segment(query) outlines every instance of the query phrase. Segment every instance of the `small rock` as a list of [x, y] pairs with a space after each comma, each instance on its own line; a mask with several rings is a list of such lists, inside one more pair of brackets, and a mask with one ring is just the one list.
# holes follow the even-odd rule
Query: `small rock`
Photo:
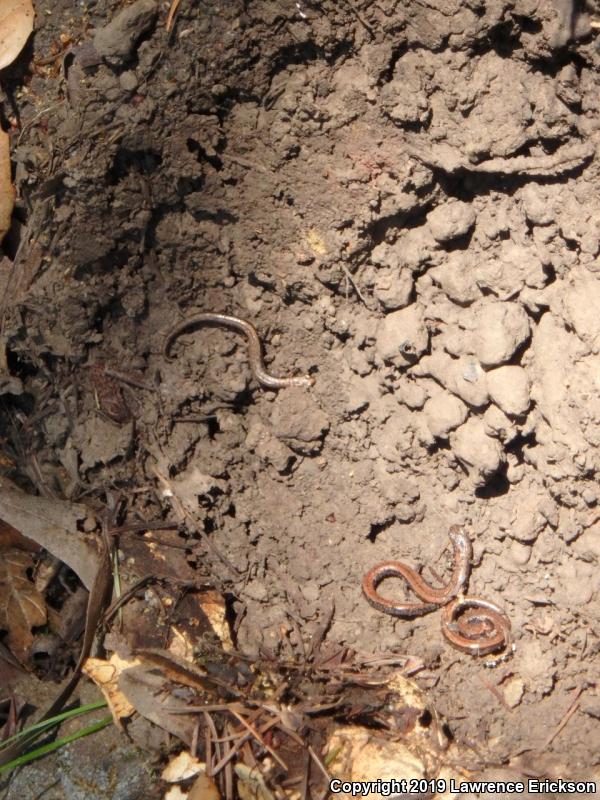
[[432, 234], [436, 241], [440, 243], [448, 242], [465, 235], [473, 228], [476, 220], [475, 211], [471, 205], [460, 201], [455, 201], [439, 205], [428, 215], [427, 221]]
[[389, 473], [386, 468], [384, 459], [379, 459], [375, 466], [375, 476], [381, 492], [386, 501], [394, 505], [413, 505], [420, 497], [420, 493], [415, 483], [396, 473]]
[[587, 505], [591, 506], [595, 505], [598, 501], [598, 496], [597, 492], [589, 487], [586, 487], [581, 494], [582, 498]]
[[289, 388], [280, 393], [274, 402], [271, 421], [274, 435], [294, 451], [303, 454], [310, 454], [320, 451], [322, 444], [322, 440], [330, 425], [327, 417], [310, 394], [304, 389]]
[[509, 533], [512, 538], [523, 544], [530, 544], [534, 542], [547, 525], [547, 521], [541, 514], [538, 509], [536, 500], [534, 497], [530, 502], [518, 506], [515, 511], [515, 517], [510, 528]]
[[475, 313], [474, 348], [477, 356], [483, 366], [494, 366], [502, 364], [509, 360], [517, 350], [530, 337], [530, 323], [526, 312], [520, 304], [507, 302], [488, 302], [480, 304]]
[[431, 355], [424, 357], [414, 369], [412, 373], [417, 376], [431, 376], [446, 389], [459, 397], [469, 406], [476, 408], [484, 407], [489, 401], [489, 395], [486, 374], [477, 360], [471, 357], [462, 357], [454, 360], [449, 355], [438, 350]]
[[504, 450], [498, 441], [486, 435], [483, 421], [477, 417], [471, 417], [460, 427], [450, 435], [450, 446], [455, 456], [466, 468], [471, 478], [476, 486], [483, 486], [499, 471], [505, 460]]
[[504, 688], [504, 698], [507, 705], [511, 708], [517, 707], [520, 703], [523, 697], [525, 690], [525, 685], [523, 680], [517, 677], [512, 677]]
[[131, 70], [127, 70], [119, 76], [119, 81], [121, 88], [125, 91], [133, 91], [137, 88], [138, 84], [138, 80], [135, 72]]
[[423, 408], [427, 399], [427, 393], [421, 383], [408, 379], [404, 377], [398, 383], [394, 395], [396, 400], [399, 404], [404, 405], [411, 409], [415, 410]]
[[354, 383], [353, 383], [348, 392], [345, 408], [346, 413], [351, 414], [355, 414], [359, 413], [367, 408], [369, 404], [369, 397], [367, 392], [362, 388]]
[[430, 270], [429, 273], [435, 282], [439, 285], [450, 300], [465, 305], [470, 304], [481, 296], [476, 283], [474, 271], [473, 256], [461, 251], [449, 253], [445, 263]]
[[289, 467], [291, 461], [296, 458], [291, 451], [281, 442], [274, 437], [270, 429], [260, 419], [255, 419], [250, 423], [246, 437], [245, 444], [250, 451], [254, 450], [260, 459], [270, 464], [280, 473], [285, 472]]
[[429, 333], [420, 311], [413, 305], [387, 315], [378, 328], [376, 344], [376, 354], [381, 363], [391, 363], [401, 368], [415, 363], [426, 350], [429, 342]]
[[316, 602], [320, 599], [321, 593], [318, 585], [312, 581], [308, 583], [304, 584], [300, 587], [302, 594], [307, 601], [312, 603]]
[[406, 307], [410, 302], [414, 286], [414, 282], [411, 270], [405, 269], [398, 272], [390, 270], [382, 270], [377, 272], [375, 282], [373, 288], [373, 295], [379, 301], [383, 308], [390, 311]]
[[484, 428], [487, 435], [499, 439], [504, 445], [510, 442], [517, 436], [517, 429], [513, 423], [500, 408], [494, 405], [490, 405], [483, 415]]
[[447, 439], [450, 432], [461, 425], [466, 419], [468, 415], [468, 410], [466, 405], [456, 396], [448, 392], [441, 392], [425, 402], [424, 411], [426, 423], [433, 436], [442, 439]]
[[530, 381], [525, 369], [519, 366], [506, 365], [487, 372], [487, 382], [490, 398], [507, 416], [521, 416], [528, 411], [530, 404]]
[[512, 562], [517, 566], [523, 566], [527, 564], [530, 559], [532, 549], [530, 545], [517, 541], [513, 541], [510, 546], [510, 550], [509, 551]]
[[268, 596], [268, 591], [264, 583], [258, 580], [252, 580], [245, 585], [244, 593], [250, 598], [259, 602], [262, 602], [266, 600]]
[[99, 416], [93, 416], [75, 425], [71, 438], [73, 446], [80, 451], [81, 462], [80, 467], [82, 471], [95, 467], [100, 464], [109, 464], [113, 461], [123, 457], [126, 453], [131, 443], [133, 430], [131, 422], [122, 426], [118, 426]]
[[296, 460], [296, 458], [287, 446], [273, 437], [257, 445], [256, 453], [262, 460], [271, 465], [281, 474], [287, 471], [290, 466], [291, 462]]
[[139, 38], [152, 27], [158, 12], [158, 4], [153, 0], [138, 0], [123, 9], [104, 27], [96, 31], [93, 40], [93, 44], [98, 54], [114, 63], [120, 63], [132, 56]]
[[521, 193], [521, 199], [526, 218], [529, 222], [539, 225], [547, 225], [553, 222], [555, 218], [555, 214], [551, 204], [540, 186], [534, 183], [529, 183]]

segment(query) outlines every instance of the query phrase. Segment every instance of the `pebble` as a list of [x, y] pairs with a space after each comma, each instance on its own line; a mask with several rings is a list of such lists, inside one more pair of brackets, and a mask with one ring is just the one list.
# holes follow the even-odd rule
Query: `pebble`
[[475, 226], [476, 216], [472, 205], [459, 201], [453, 201], [439, 205], [428, 214], [427, 222], [435, 240], [440, 243], [445, 243], [451, 241], [467, 234]]
[[297, 453], [308, 454], [317, 452], [321, 449], [323, 436], [328, 430], [330, 425], [328, 417], [319, 407], [313, 397], [304, 388], [289, 388], [279, 393], [274, 402], [271, 420], [273, 433], [276, 437]]
[[152, 27], [158, 12], [158, 4], [152, 0], [138, 0], [132, 4], [124, 8], [104, 27], [96, 31], [93, 40], [93, 44], [98, 54], [114, 63], [121, 63], [133, 55], [139, 38]]
[[517, 566], [524, 566], [529, 562], [532, 549], [530, 545], [514, 540], [511, 544], [509, 552], [512, 562]]
[[429, 430], [434, 437], [442, 439], [447, 439], [450, 432], [461, 425], [466, 419], [468, 415], [468, 410], [466, 405], [456, 396], [448, 392], [442, 392], [430, 398], [425, 404], [424, 409], [425, 419]]
[[420, 311], [416, 306], [412, 306], [391, 313], [386, 316], [378, 328], [376, 343], [376, 354], [380, 362], [393, 364], [400, 367], [411, 365], [426, 351], [429, 343], [429, 333]]
[[471, 417], [466, 422], [450, 435], [450, 446], [455, 456], [466, 468], [470, 477], [476, 486], [483, 486], [497, 473], [504, 462], [505, 458], [504, 450], [500, 443], [486, 434], [483, 421], [477, 417]]
[[530, 337], [530, 325], [528, 315], [521, 304], [513, 302], [500, 302], [489, 301], [480, 304], [475, 313], [475, 325], [473, 336], [475, 353], [482, 365], [490, 367], [502, 364], [510, 360], [517, 350]]
[[506, 365], [487, 372], [487, 384], [491, 400], [507, 415], [517, 417], [526, 413], [530, 405], [530, 381], [526, 370], [519, 366]]

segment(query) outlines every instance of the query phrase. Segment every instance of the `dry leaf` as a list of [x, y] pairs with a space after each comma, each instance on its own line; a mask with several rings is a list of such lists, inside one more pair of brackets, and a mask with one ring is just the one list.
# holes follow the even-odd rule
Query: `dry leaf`
[[33, 563], [30, 555], [22, 551], [14, 549], [4, 552], [0, 564], [0, 628], [8, 631], [8, 645], [15, 656], [25, 664], [33, 639], [31, 628], [45, 624], [47, 617], [44, 599], [27, 576], [27, 570], [32, 569]]
[[38, 552], [41, 548], [36, 542], [26, 537], [18, 530], [4, 521], [0, 519], [0, 552], [11, 549], [17, 549], [32, 552]]
[[190, 747], [197, 722], [197, 716], [192, 713], [186, 714], [187, 703], [171, 695], [166, 686], [164, 677], [153, 667], [136, 666], [123, 671], [118, 678], [118, 687], [123, 693], [139, 714], [183, 741]]
[[125, 696], [118, 688], [117, 684], [119, 676], [123, 670], [140, 664], [139, 659], [125, 660], [114, 652], [108, 661], [97, 658], [88, 658], [85, 662], [82, 669], [83, 673], [92, 679], [101, 690], [107, 701], [115, 723], [121, 728], [121, 719], [131, 717], [135, 712], [135, 708], [130, 704]]
[[77, 575], [88, 591], [92, 589], [101, 561], [95, 538], [81, 532], [80, 521], [86, 519], [89, 513], [86, 507], [57, 499], [30, 495], [22, 491], [4, 476], [0, 476], [0, 518], [43, 547], [72, 569]]
[[163, 780], [170, 783], [174, 783], [186, 780], [197, 775], [205, 770], [206, 765], [193, 756], [187, 751], [182, 751], [177, 756], [173, 757], [163, 770], [161, 776]]
[[187, 800], [188, 796], [187, 792], [183, 792], [179, 785], [169, 787], [169, 788], [164, 796], [163, 800]]
[[34, 13], [32, 0], [3, 0], [0, 4], [0, 70], [13, 62], [23, 48], [33, 29]]
[[227, 612], [224, 600], [221, 594], [215, 590], [208, 590], [203, 592], [200, 598], [200, 605], [207, 617], [211, 626], [219, 638], [223, 649], [227, 652], [233, 650], [233, 642], [232, 642], [226, 616]]
[[188, 800], [220, 800], [220, 794], [213, 778], [206, 775], [200, 775], [193, 784], [188, 795]]
[[[12, 183], [9, 145], [9, 137], [7, 133], [0, 129], [0, 244], [11, 225], [12, 212], [14, 207], [15, 191]], [[1, 51], [1, 42], [0, 44], [0, 53]]]

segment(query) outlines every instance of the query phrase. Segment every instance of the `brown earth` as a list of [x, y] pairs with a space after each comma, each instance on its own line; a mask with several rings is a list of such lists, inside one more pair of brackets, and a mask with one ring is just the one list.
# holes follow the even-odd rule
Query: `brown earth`
[[[250, 653], [284, 651], [293, 632], [287, 609], [306, 625], [334, 601], [331, 639], [363, 652], [407, 654], [426, 664], [418, 678], [457, 737], [501, 762], [524, 750], [544, 750], [576, 775], [599, 761], [600, 671], [599, 351], [600, 337], [599, 63], [592, 10], [576, 19], [571, 43], [568, 16], [546, 0], [339, 1], [181, 2], [171, 34], [165, 32], [166, 9], [146, 0], [131, 6], [136, 36], [128, 39], [119, 2], [56, 3], [38, 6], [34, 42], [2, 80], [12, 135], [19, 222], [5, 246], [3, 334], [12, 374], [22, 381], [5, 385], [4, 430], [10, 430], [6, 408], [15, 408], [31, 484], [80, 501], [116, 487], [129, 497], [131, 511], [148, 520], [170, 513], [156, 473], [168, 477], [199, 532], [189, 541], [189, 561], [229, 595], [240, 647]], [[476, 553], [469, 591], [497, 602], [511, 618], [516, 650], [493, 669], [450, 648], [440, 635], [438, 613], [408, 622], [380, 614], [361, 597], [361, 577], [375, 562], [394, 557], [444, 572], [448, 527], [464, 523]], [[263, 391], [251, 377], [244, 340], [227, 331], [204, 329], [180, 336], [169, 363], [161, 352], [166, 333], [178, 320], [197, 311], [225, 311], [253, 321], [264, 343], [269, 367], [276, 375], [313, 373], [315, 387]], [[578, 709], [550, 744], [545, 744], [580, 690]], [[70, 37], [65, 53], [41, 66], [62, 32]], [[146, 388], [126, 386], [96, 363], [142, 381]]]

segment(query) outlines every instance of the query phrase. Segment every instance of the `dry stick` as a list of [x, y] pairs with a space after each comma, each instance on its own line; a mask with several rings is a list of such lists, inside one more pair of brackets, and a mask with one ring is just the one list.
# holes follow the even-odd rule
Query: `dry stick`
[[359, 288], [352, 275], [348, 269], [343, 263], [340, 266], [346, 277], [354, 289], [359, 298], [368, 310], [369, 306], [366, 300], [362, 294]]
[[331, 778], [326, 768], [320, 759], [315, 752], [312, 746], [308, 745], [308, 751], [310, 755], [313, 759], [326, 779], [328, 788]]
[[157, 392], [158, 388], [134, 377], [110, 368], [103, 368], [102, 372], [106, 375], [133, 387], [152, 392]]
[[483, 676], [479, 675], [479, 678], [481, 682], [498, 700], [502, 705], [510, 711], [514, 710], [509, 706], [509, 705], [504, 697], [497, 687], [490, 682], [486, 680]]
[[310, 753], [306, 750], [304, 755], [303, 774], [301, 790], [301, 800], [307, 800], [308, 794], [308, 790], [310, 774], [310, 766], [311, 762]]
[[579, 686], [575, 692], [571, 703], [562, 720], [555, 730], [547, 739], [542, 746], [541, 752], [545, 752], [554, 739], [562, 730], [566, 725], [573, 714], [578, 710], [579, 706], [578, 700], [582, 693], [584, 688], [583, 686]]
[[169, 33], [173, 24], [176, 13], [181, 0], [172, 0], [171, 6], [168, 12], [166, 23], [166, 32]]
[[[221, 760], [215, 767], [214, 774], [217, 774], [225, 765], [229, 763], [231, 759], [243, 745], [243, 744], [253, 737], [251, 733], [246, 733], [238, 739], [231, 749]], [[277, 725], [277, 720], [275, 719], [270, 721], [260, 729], [261, 734], [266, 733], [271, 728]]]
[[246, 721], [242, 715], [232, 710], [231, 713], [241, 722], [243, 726], [247, 728], [260, 743], [286, 772], [288, 769], [285, 763], [276, 753], [264, 740], [260, 735], [257, 730]]
[[205, 756], [206, 768], [206, 773], [208, 777], [213, 777], [212, 762], [212, 745], [213, 741], [218, 747], [218, 734], [211, 715], [207, 711], [203, 712], [206, 724], [205, 727], [206, 752]]
[[198, 740], [200, 724], [198, 720], [194, 728], [190, 749], [191, 756], [194, 758], [197, 758]]
[[226, 800], [233, 800], [233, 787], [234, 783], [233, 778], [233, 769], [230, 761], [225, 768], [225, 796]]

